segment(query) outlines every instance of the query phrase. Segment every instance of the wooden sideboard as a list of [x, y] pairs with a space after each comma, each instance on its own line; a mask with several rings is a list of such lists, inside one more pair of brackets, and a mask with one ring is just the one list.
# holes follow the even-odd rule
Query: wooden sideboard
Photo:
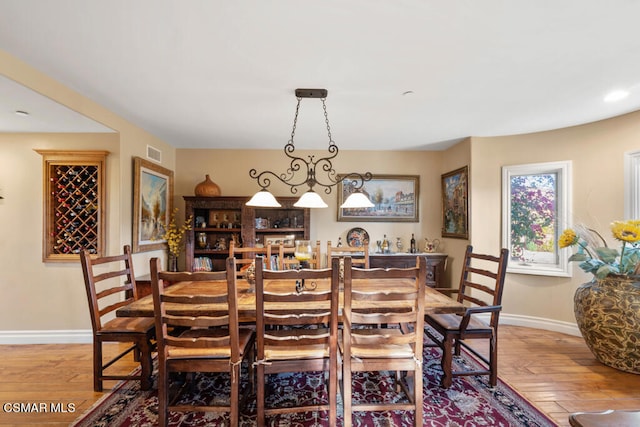
[[408, 268], [416, 265], [416, 256], [422, 256], [426, 257], [428, 262], [427, 271], [427, 286], [440, 288], [445, 287], [445, 272], [447, 260], [447, 254], [443, 253], [418, 253], [414, 254], [408, 253], [395, 253], [385, 254], [373, 253], [369, 255], [370, 257], [370, 268]]

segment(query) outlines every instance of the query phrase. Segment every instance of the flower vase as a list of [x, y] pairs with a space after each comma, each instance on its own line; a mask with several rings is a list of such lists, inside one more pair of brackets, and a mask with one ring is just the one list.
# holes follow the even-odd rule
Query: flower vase
[[585, 341], [590, 350], [599, 362], [619, 370], [636, 374], [640, 374], [640, 282], [630, 278], [610, 276], [609, 277], [583, 284], [576, 291], [574, 298], [574, 311], [578, 326]]
[[168, 271], [173, 272], [177, 272], [178, 270], [178, 258], [177, 254], [175, 254], [169, 253], [168, 258]]

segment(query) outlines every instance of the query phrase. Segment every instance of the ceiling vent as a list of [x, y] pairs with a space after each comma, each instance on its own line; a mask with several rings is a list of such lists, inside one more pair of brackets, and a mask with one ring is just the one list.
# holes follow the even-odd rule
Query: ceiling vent
[[158, 163], [161, 163], [162, 159], [162, 153], [160, 150], [153, 147], [149, 145], [147, 145], [147, 158]]

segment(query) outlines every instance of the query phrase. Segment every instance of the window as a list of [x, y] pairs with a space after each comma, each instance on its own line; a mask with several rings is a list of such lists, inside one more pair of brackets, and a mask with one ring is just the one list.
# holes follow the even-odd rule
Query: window
[[502, 209], [503, 247], [509, 248], [510, 254], [507, 271], [513, 273], [570, 277], [571, 273], [568, 263], [568, 251], [559, 251], [558, 238], [564, 229], [569, 227], [571, 161], [555, 162], [507, 166], [502, 168]]

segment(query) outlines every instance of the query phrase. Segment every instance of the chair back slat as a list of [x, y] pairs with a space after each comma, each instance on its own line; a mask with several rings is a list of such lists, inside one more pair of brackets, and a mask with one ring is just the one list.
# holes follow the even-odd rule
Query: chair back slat
[[[164, 341], [167, 346], [180, 347], [187, 349], [205, 349], [218, 348], [222, 346], [230, 346], [230, 339], [228, 335], [226, 335], [219, 337], [203, 337], [196, 340], [187, 338], [169, 337]], [[230, 351], [224, 357], [230, 357]]]

